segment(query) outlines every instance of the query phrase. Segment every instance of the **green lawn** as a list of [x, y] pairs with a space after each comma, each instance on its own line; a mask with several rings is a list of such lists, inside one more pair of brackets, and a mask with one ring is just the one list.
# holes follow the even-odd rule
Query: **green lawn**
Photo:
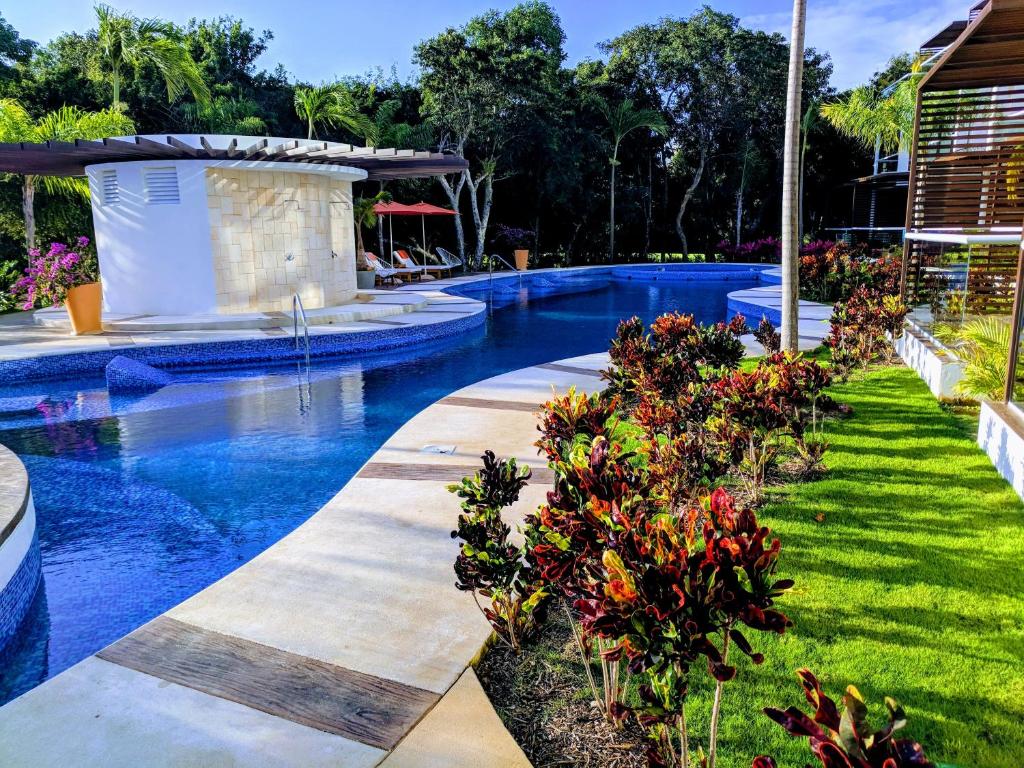
[[[982, 768], [1024, 766], [1024, 507], [975, 444], [971, 425], [941, 410], [922, 382], [906, 368], [878, 369], [834, 390], [835, 398], [854, 407], [852, 418], [828, 424], [828, 473], [822, 479], [773, 491], [760, 519], [775, 528], [783, 543], [782, 572], [798, 583], [780, 604], [796, 624], [786, 637], [758, 640], [768, 659], [759, 669], [741, 662], [739, 679], [727, 687], [719, 765], [745, 768], [759, 751], [776, 755], [782, 768], [802, 768], [809, 758], [805, 742], [791, 739], [759, 712], [764, 705], [805, 704], [793, 670], [803, 665], [813, 669], [836, 699], [850, 682], [858, 686], [878, 723], [884, 714], [883, 696], [890, 694], [906, 706], [910, 722], [905, 732], [923, 744], [932, 760]], [[703, 683], [694, 691], [691, 720], [698, 733], [705, 733], [710, 701], [709, 686]]]

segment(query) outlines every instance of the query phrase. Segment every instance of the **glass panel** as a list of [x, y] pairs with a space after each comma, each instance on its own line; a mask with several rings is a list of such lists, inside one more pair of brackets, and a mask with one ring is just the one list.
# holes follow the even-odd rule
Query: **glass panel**
[[968, 277], [971, 267], [972, 247], [946, 244], [920, 243], [913, 246], [916, 252], [916, 263], [908, 278], [908, 296], [911, 309], [910, 318], [921, 330], [933, 335], [954, 334], [964, 321], [968, 313]]

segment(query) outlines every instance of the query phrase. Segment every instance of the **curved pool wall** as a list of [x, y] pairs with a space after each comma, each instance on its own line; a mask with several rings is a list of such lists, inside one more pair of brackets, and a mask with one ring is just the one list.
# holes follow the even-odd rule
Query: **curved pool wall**
[[6, 665], [15, 649], [11, 648], [11, 642], [16, 636], [35, 598], [40, 581], [41, 569], [40, 549], [36, 527], [36, 516], [27, 471], [15, 454], [0, 445], [0, 664]]
[[331, 498], [388, 437], [425, 406], [479, 379], [543, 362], [606, 349], [619, 319], [636, 314], [649, 321], [666, 310], [691, 311], [704, 322], [726, 318], [731, 289], [757, 285], [758, 266], [710, 265], [701, 281], [700, 270], [687, 265], [688, 280], [648, 279], [650, 267], [618, 276], [609, 267], [439, 281], [437, 289], [487, 300], [487, 311], [478, 312], [480, 333], [453, 333], [445, 339], [353, 356], [315, 360], [307, 376], [269, 361], [263, 370], [203, 371], [190, 355], [178, 383], [144, 397], [111, 397], [101, 376], [64, 379], [0, 389], [0, 398], [45, 391], [31, 415], [0, 414], [0, 439], [21, 455], [33, 480], [44, 578], [17, 639], [25, 662], [0, 676], [0, 701], [11, 698], [91, 654], [238, 567], [292, 531]]
[[[222, 341], [127, 348], [60, 354], [24, 359], [0, 361], [0, 381], [5, 384], [97, 374], [115, 357], [122, 356], [162, 369], [179, 370], [225, 367], [266, 363], [289, 363], [301, 358], [305, 351], [297, 352], [293, 338], [289, 335], [284, 337]], [[310, 357], [317, 358], [373, 353], [401, 348], [462, 333], [482, 325], [485, 318], [479, 312], [472, 315], [436, 323], [353, 333], [318, 333], [309, 335]]]
[[[262, 339], [246, 339], [164, 344], [56, 354], [0, 361], [0, 384], [11, 384], [100, 374], [115, 357], [124, 357], [160, 369], [177, 371], [294, 362], [305, 354], [296, 350], [293, 338], [288, 336]], [[542, 270], [513, 274], [476, 275], [439, 281], [437, 287], [447, 294], [487, 302], [491, 307], [520, 302], [522, 290], [528, 289], [531, 296], [552, 296], [602, 290], [612, 280], [665, 283], [750, 281], [774, 284], [769, 265], [753, 264], [684, 263], [616, 266], [600, 266]], [[478, 327], [484, 323], [483, 314], [474, 314], [427, 324], [348, 333], [317, 333], [309, 336], [311, 358], [325, 358], [369, 354], [404, 348], [457, 335]], [[730, 316], [738, 312], [759, 313], [761, 309], [730, 298]], [[432, 284], [414, 283], [403, 286], [402, 291], [432, 291]], [[769, 317], [778, 325], [782, 320], [769, 312]]]

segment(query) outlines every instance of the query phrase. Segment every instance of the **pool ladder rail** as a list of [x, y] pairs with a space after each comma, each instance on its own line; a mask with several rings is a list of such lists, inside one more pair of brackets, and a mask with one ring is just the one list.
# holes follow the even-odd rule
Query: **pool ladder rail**
[[308, 320], [303, 305], [301, 298], [297, 291], [292, 298], [293, 330], [294, 344], [296, 350], [300, 349], [298, 328], [300, 317], [302, 323], [304, 335], [305, 361], [307, 368], [310, 366], [310, 349]]
[[514, 273], [518, 275], [519, 284], [521, 289], [523, 282], [523, 272], [511, 264], [498, 254], [491, 254], [488, 259], [488, 264], [489, 282], [493, 284], [493, 270], [494, 260], [496, 259], [511, 270]]

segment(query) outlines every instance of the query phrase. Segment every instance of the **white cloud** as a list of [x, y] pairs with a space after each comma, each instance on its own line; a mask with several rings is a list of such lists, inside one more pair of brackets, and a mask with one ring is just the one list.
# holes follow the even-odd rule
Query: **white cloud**
[[[964, 0], [937, 0], [924, 4], [906, 0], [862, 0], [854, 3], [808, 2], [806, 45], [831, 54], [834, 67], [833, 86], [842, 89], [863, 83], [876, 71], [882, 68], [891, 57], [900, 53], [916, 51], [923, 42], [955, 20], [966, 18], [970, 5]], [[791, 16], [789, 12], [749, 15], [743, 18], [744, 25], [784, 34], [788, 39], [791, 29]]]

